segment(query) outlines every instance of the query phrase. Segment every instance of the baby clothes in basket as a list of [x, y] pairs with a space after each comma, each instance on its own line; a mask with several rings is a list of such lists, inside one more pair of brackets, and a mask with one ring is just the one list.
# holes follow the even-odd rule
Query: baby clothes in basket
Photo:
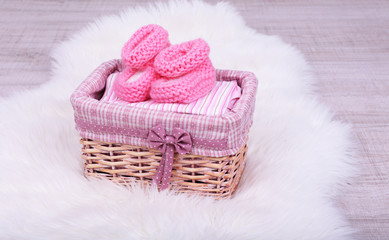
[[158, 103], [151, 99], [141, 102], [130, 103], [122, 100], [116, 96], [113, 90], [113, 84], [119, 72], [115, 72], [108, 76], [108, 77], [104, 94], [100, 101], [105, 102], [111, 102], [127, 104], [132, 106], [151, 109], [181, 113], [215, 116], [220, 116], [232, 109], [235, 103], [241, 97], [241, 88], [238, 86], [236, 81], [217, 81], [215, 87], [205, 96], [195, 101], [188, 104], [178, 103]]

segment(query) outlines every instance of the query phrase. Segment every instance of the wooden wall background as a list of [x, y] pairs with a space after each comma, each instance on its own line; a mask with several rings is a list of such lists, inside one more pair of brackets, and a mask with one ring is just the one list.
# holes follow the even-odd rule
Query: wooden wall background
[[[300, 0], [278, 1], [231, 0], [244, 17], [248, 25], [262, 33], [278, 35], [301, 50], [305, 55], [310, 63], [318, 80], [318, 95], [336, 114], [338, 119], [351, 125], [354, 137], [359, 146], [361, 159], [361, 176], [337, 199], [337, 203], [354, 227], [360, 231], [355, 235], [359, 239], [389, 239], [389, 1], [381, 0], [364, 1], [360, 0]], [[95, 18], [107, 14], [113, 14], [126, 7], [134, 5], [145, 5], [151, 1], [133, 0], [69, 0], [47, 0], [15, 1], [0, 1], [0, 96], [5, 97], [20, 91], [36, 87], [48, 80], [50, 69], [49, 53], [53, 46], [63, 40]]]

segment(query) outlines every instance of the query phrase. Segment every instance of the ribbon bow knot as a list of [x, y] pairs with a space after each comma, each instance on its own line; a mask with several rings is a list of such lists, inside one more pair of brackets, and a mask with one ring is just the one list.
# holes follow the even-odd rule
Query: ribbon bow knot
[[167, 135], [165, 130], [162, 125], [158, 125], [150, 129], [148, 137], [151, 147], [157, 149], [161, 150], [162, 154], [162, 158], [160, 164], [154, 177], [153, 182], [163, 190], [167, 188], [169, 184], [172, 171], [174, 155], [175, 151], [181, 154], [185, 154], [191, 151], [192, 144], [192, 140], [188, 132], [182, 129], [178, 128], [174, 128], [171, 135]]

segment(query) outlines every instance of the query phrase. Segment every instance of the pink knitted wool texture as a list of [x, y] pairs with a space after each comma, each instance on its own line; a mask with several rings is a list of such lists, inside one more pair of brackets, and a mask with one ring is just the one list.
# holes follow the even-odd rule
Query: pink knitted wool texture
[[165, 102], [188, 103], [192, 102], [204, 96], [215, 86], [216, 80], [216, 72], [209, 58], [210, 49], [207, 43], [202, 38], [171, 46], [161, 51], [156, 57], [154, 63], [155, 70], [162, 78], [152, 82], [151, 86], [150, 95], [152, 99], [158, 102]]
[[156, 55], [163, 49], [170, 45], [168, 38], [168, 33], [165, 29], [158, 25], [151, 24], [142, 27], [135, 32], [124, 46], [122, 50], [122, 55], [123, 71], [119, 73], [113, 87], [115, 94], [121, 99], [128, 102], [137, 102], [144, 101], [150, 98], [149, 94], [151, 85], [151, 81], [155, 80], [157, 75], [153, 69], [153, 62]]
[[144, 101], [150, 98], [149, 94], [150, 92], [151, 82], [155, 80], [157, 76], [153, 68], [154, 67], [149, 66], [143, 70], [138, 70], [130, 68], [126, 68], [119, 74], [115, 80], [113, 87], [115, 94], [121, 99], [128, 102], [139, 102]]
[[163, 49], [170, 45], [168, 38], [168, 33], [165, 29], [158, 25], [151, 24], [142, 27], [136, 31], [126, 43], [122, 49], [121, 57], [124, 65], [131, 68], [141, 69], [151, 64], [152, 65], [154, 57]]

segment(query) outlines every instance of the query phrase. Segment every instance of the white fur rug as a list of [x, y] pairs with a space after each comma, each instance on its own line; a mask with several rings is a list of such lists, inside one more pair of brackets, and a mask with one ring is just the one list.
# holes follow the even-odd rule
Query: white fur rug
[[[261, 35], [246, 26], [241, 16], [228, 4], [211, 5], [199, 2], [175, 2], [168, 5], [158, 5], [149, 9], [137, 8], [129, 9], [118, 16], [105, 17], [90, 25], [54, 50], [52, 55], [54, 59], [51, 81], [37, 89], [0, 101], [1, 126], [0, 157], [2, 172], [0, 176], [0, 239], [221, 239], [350, 239], [351, 229], [338, 209], [334, 207], [333, 199], [338, 193], [346, 179], [353, 175], [350, 153], [351, 142], [348, 138], [348, 127], [334, 120], [326, 107], [315, 100], [312, 84], [313, 80], [306, 62], [296, 49], [282, 42], [278, 37]], [[259, 86], [254, 123], [250, 133], [249, 155], [245, 172], [239, 188], [232, 199], [220, 201], [183, 195], [175, 196], [166, 192], [144, 191], [136, 188], [129, 190], [111, 183], [96, 180], [88, 181], [83, 176], [79, 139], [73, 123], [73, 113], [69, 100], [70, 94], [89, 73], [102, 62], [114, 58], [119, 58], [122, 45], [138, 27], [151, 23], [160, 24], [169, 31], [172, 44], [202, 37], [210, 44], [212, 60], [216, 68], [254, 71], [259, 80]]]

